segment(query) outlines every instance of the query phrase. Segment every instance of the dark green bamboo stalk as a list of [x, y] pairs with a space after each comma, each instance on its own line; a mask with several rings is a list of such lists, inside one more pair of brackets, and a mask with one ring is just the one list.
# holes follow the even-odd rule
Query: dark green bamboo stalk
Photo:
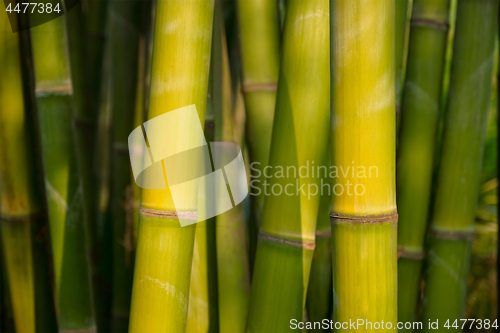
[[[332, 290], [332, 254], [331, 231], [331, 225], [329, 215], [331, 204], [331, 191], [321, 193], [321, 198], [318, 211], [318, 218], [315, 239], [316, 245], [313, 256], [309, 284], [307, 290], [306, 307], [308, 320], [312, 322], [320, 322], [324, 319], [331, 319], [333, 307]], [[310, 331], [323, 331], [325, 330], [313, 330]], [[324, 181], [329, 182], [325, 177]], [[325, 166], [330, 163], [324, 163]], [[329, 155], [327, 161], [330, 160]]]
[[35, 84], [43, 160], [45, 187], [47, 198], [55, 276], [57, 310], [58, 314], [59, 330], [85, 329], [89, 332], [96, 330], [93, 310], [87, 246], [87, 231], [84, 225], [82, 188], [78, 178], [77, 165], [72, 127], [73, 100], [65, 21], [65, 15], [31, 29], [35, 72]]
[[97, 215], [97, 239], [99, 246], [99, 254], [97, 260], [98, 276], [94, 276], [94, 295], [99, 294], [95, 299], [95, 303], [96, 311], [96, 320], [98, 320], [98, 328], [99, 332], [111, 332], [111, 326], [112, 290], [113, 270], [113, 227], [111, 217], [110, 196], [112, 144], [112, 104], [111, 106], [112, 92], [111, 57], [111, 46], [109, 42], [106, 46], [102, 75], [100, 106], [98, 123], [97, 142], [99, 142], [96, 152], [96, 163], [99, 167], [97, 188], [98, 188], [97, 198], [98, 202]]
[[395, 0], [396, 15], [395, 38], [396, 66], [396, 91], [397, 111], [399, 111], [399, 103], [401, 102], [404, 83], [404, 71], [405, 57], [407, 45], [408, 33], [407, 35], [408, 12], [409, 2], [415, 0]]
[[33, 119], [34, 115], [32, 87], [32, 72], [29, 68], [29, 36], [27, 30], [13, 35], [8, 22], [7, 15], [3, 13], [0, 17], [0, 168], [0, 224], [2, 240], [2, 259], [5, 263], [2, 269], [7, 278], [16, 330], [20, 332], [53, 331], [57, 330], [57, 325], [49, 275], [50, 270], [46, 249], [49, 242], [42, 184], [38, 172], [38, 163], [36, 133]]
[[[246, 134], [251, 162], [254, 168], [261, 172], [267, 166], [270, 152], [274, 113], [276, 101], [276, 92], [279, 69], [280, 31], [279, 20], [277, 9], [277, 4], [275, 0], [269, 0], [261, 1], [250, 0], [246, 1], [238, 1], [237, 6], [239, 25], [241, 52], [241, 63], [243, 80], [242, 87], [245, 97], [247, 120], [247, 130]], [[250, 249], [250, 265], [253, 266], [257, 242], [257, 235], [262, 215], [264, 195], [251, 196]], [[249, 190], [254, 194], [262, 190], [262, 183], [266, 179], [262, 176], [255, 179], [259, 181], [249, 184], [256, 187]]]
[[[89, 120], [96, 124], [100, 107], [101, 85], [105, 51], [107, 40], [106, 25], [107, 27], [108, 9], [112, 2], [105, 0], [84, 0], [86, 7], [84, 22], [87, 41], [87, 66], [88, 72], [87, 74], [89, 82], [88, 96]], [[93, 164], [94, 170], [96, 166]]]
[[[249, 261], [246, 243], [245, 225], [243, 209], [243, 204], [239, 204], [228, 211], [217, 216], [215, 229], [216, 241], [218, 293], [219, 317], [220, 333], [244, 332], [247, 318], [250, 288]], [[214, 77], [213, 85], [220, 88], [213, 90], [212, 98], [220, 100], [214, 104], [215, 124], [215, 141], [237, 142], [243, 138], [242, 132], [243, 126], [237, 123], [233, 111], [231, 77], [226, 35], [221, 10], [221, 1], [217, 1], [216, 5], [213, 44], [218, 49], [213, 51], [214, 70], [218, 70]], [[234, 131], [240, 126], [239, 133]], [[239, 136], [235, 141], [235, 135]]]
[[415, 0], [413, 5], [408, 62], [403, 106], [404, 112], [401, 122], [398, 160], [397, 193], [399, 214], [398, 245], [400, 258], [398, 264], [398, 321], [409, 322], [417, 320], [417, 304], [420, 293], [420, 272], [424, 255], [424, 241], [430, 202], [434, 154], [436, 144], [438, 125], [447, 39], [449, 0]]
[[[317, 175], [305, 177], [291, 171], [276, 177], [265, 178], [268, 184], [253, 275], [247, 332], [282, 332], [290, 330], [290, 320], [295, 319], [300, 321], [303, 317], [309, 275], [313, 253], [318, 209], [320, 200], [319, 191], [321, 187], [320, 179]], [[320, 165], [325, 160], [328, 145], [330, 85], [329, 54], [329, 0], [310, 1], [306, 0], [288, 0], [285, 20], [280, 73], [269, 165], [276, 169], [271, 175], [280, 167], [284, 170], [304, 168], [310, 169], [312, 165]]]
[[[439, 169], [435, 203], [431, 225], [428, 269], [423, 304], [423, 322], [439, 320], [440, 328], [449, 320], [450, 327], [456, 319], [463, 318], [472, 237], [484, 138], [491, 85], [495, 38], [498, 25], [498, 1], [490, 0], [460, 0], [458, 4], [455, 36], [447, 111], [445, 122], [441, 163]], [[425, 324], [423, 332], [430, 332]]]
[[133, 129], [134, 115], [136, 107], [136, 97], [138, 81], [139, 24], [140, 16], [140, 1], [113, 1], [110, 6], [110, 27], [112, 91], [111, 103], [112, 107], [113, 129], [111, 188], [111, 207], [113, 226], [113, 285], [112, 328], [113, 332], [126, 332], [128, 328], [128, 320], [130, 308], [134, 258], [133, 215], [133, 196], [131, 184], [132, 180], [128, 147], [128, 137]]

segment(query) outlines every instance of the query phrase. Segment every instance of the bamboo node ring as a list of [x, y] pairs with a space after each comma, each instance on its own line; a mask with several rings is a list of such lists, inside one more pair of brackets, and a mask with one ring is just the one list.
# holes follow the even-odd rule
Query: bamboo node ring
[[416, 260], [422, 260], [425, 258], [425, 254], [423, 251], [417, 252], [410, 252], [406, 251], [402, 248], [399, 248], [398, 251], [398, 259], [400, 258], [404, 258]]
[[42, 211], [38, 212], [15, 216], [17, 215], [6, 215], [0, 214], [0, 221], [11, 222], [19, 222], [36, 221], [42, 219], [46, 216], [46, 212], [45, 211]]
[[277, 82], [272, 82], [268, 83], [261, 83], [247, 84], [242, 86], [242, 88], [243, 92], [262, 91], [273, 91], [277, 90], [277, 86], [278, 86]]
[[446, 22], [437, 20], [422, 18], [412, 18], [410, 22], [411, 26], [422, 26], [434, 28], [441, 30], [447, 31], [449, 28], [449, 24]]
[[182, 219], [193, 220], [197, 221], [198, 217], [197, 215], [197, 211], [165, 211], [147, 208], [141, 207], [140, 206], [139, 211], [140, 215], [155, 217], [159, 218]]
[[314, 250], [315, 246], [315, 241], [298, 240], [272, 234], [260, 230], [259, 233], [258, 238], [261, 240], [292, 247], [301, 248], [308, 250]]
[[338, 223], [361, 224], [377, 224], [389, 222], [393, 223], [397, 223], [398, 217], [397, 210], [392, 213], [388, 214], [364, 215], [354, 215], [338, 213], [330, 212], [330, 218], [331, 222]]
[[316, 238], [330, 238], [332, 234], [331, 231], [332, 230], [317, 230], [315, 233]]
[[445, 231], [441, 230], [431, 229], [430, 231], [430, 235], [436, 238], [450, 240], [473, 240], [475, 236], [475, 232], [471, 231]]
[[95, 326], [93, 326], [88, 328], [82, 329], [76, 329], [60, 330], [61, 333], [86, 333], [95, 332], [97, 331], [97, 327]]

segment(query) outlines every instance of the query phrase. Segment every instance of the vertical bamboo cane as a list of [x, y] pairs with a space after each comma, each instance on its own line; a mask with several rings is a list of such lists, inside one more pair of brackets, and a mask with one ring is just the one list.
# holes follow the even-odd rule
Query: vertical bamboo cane
[[138, 77], [139, 27], [140, 11], [140, 1], [113, 1], [109, 7], [110, 20], [112, 93], [111, 103], [112, 107], [113, 129], [111, 189], [111, 212], [113, 227], [113, 283], [112, 328], [113, 332], [126, 332], [128, 327], [132, 285], [134, 256], [133, 215], [130, 161], [127, 142], [129, 134], [133, 130], [134, 114], [136, 106], [136, 97]]
[[[307, 291], [306, 306], [308, 320], [312, 322], [320, 322], [324, 319], [331, 319], [332, 313], [332, 257], [331, 226], [329, 217], [329, 213], [331, 206], [331, 191], [325, 191], [321, 194], [321, 198], [318, 210], [318, 218], [315, 239], [316, 246], [314, 251], [311, 268], [310, 278]], [[325, 160], [324, 166], [329, 165], [330, 155]], [[312, 332], [321, 332], [325, 329], [313, 329]], [[328, 177], [323, 180], [332, 184]]]
[[[395, 89], [394, 32], [395, 4], [393, 0], [331, 0], [332, 109], [332, 166], [338, 170], [333, 191], [332, 215], [334, 322], [347, 322], [360, 319], [392, 325], [391, 331], [396, 327], [397, 313], [397, 258], [396, 230], [397, 220], [395, 192]], [[369, 326], [361, 328], [364, 332], [381, 331]], [[359, 331], [351, 327], [341, 332], [352, 332]]]
[[[430, 234], [431, 235], [427, 279], [423, 302], [423, 323], [439, 321], [440, 328], [447, 322], [451, 326], [456, 319], [463, 318], [471, 247], [481, 164], [485, 129], [491, 88], [495, 38], [498, 25], [498, 1], [488, 0], [476, 1], [462, 0], [458, 2], [454, 45], [447, 110], [445, 122], [441, 163], [439, 169], [435, 203]], [[430, 332], [429, 326], [424, 325], [424, 332]], [[461, 324], [458, 329], [450, 330], [461, 331]]]
[[72, 90], [65, 23], [65, 15], [32, 29], [32, 39], [36, 81], [35, 82], [44, 171], [45, 188], [47, 197], [55, 275], [56, 291], [56, 300], [60, 331], [83, 329], [91, 332], [96, 330], [92, 305], [92, 299], [87, 248], [86, 247], [86, 230], [84, 226], [82, 189], [78, 179], [75, 149], [71, 120], [73, 108]]
[[[153, 190], [143, 189], [140, 216], [132, 299], [131, 314], [129, 332], [181, 332], [185, 331], [188, 306], [189, 286], [195, 230], [195, 225], [180, 227], [178, 219], [165, 217], [165, 212], [180, 211], [192, 211], [193, 207], [175, 207], [169, 189], [164, 190]], [[204, 122], [209, 72], [214, 0], [157, 0], [149, 112], [148, 119], [185, 106], [195, 104], [202, 125]], [[174, 142], [181, 138], [171, 138]]]
[[54, 302], [52, 297], [46, 248], [48, 241], [43, 189], [38, 172], [38, 161], [35, 152], [37, 147], [35, 126], [33, 121], [34, 111], [32, 88], [32, 74], [30, 70], [22, 67], [29, 63], [29, 45], [23, 45], [23, 41], [29, 43], [29, 36], [26, 31], [15, 34], [11, 33], [6, 14], [1, 14], [0, 19], [0, 171], [0, 221], [2, 242], [5, 265], [2, 269], [8, 278], [9, 294], [11, 296], [16, 330], [20, 332], [53, 331], [57, 330]]
[[404, 79], [404, 67], [405, 47], [407, 38], [408, 6], [410, 0], [395, 0], [396, 16], [395, 36], [396, 68], [396, 93], [397, 111], [399, 111], [399, 104], [402, 100], [402, 96]]
[[[186, 332], [200, 333], [207, 332], [219, 332], [218, 293], [217, 264], [215, 218], [211, 218], [196, 224], [195, 236], [189, 294], [189, 302]], [[220, 24], [219, 1], [214, 2], [214, 14], [212, 36], [211, 58], [205, 119], [204, 132], [207, 143], [215, 141], [215, 127], [222, 124], [215, 124], [215, 109], [221, 108], [222, 98], [222, 79], [221, 39], [218, 33], [221, 28]]]
[[[329, 51], [328, 47], [329, 35], [329, 4], [327, 0], [310, 1], [306, 0], [288, 0], [284, 28], [280, 74], [278, 88], [276, 114], [274, 121], [272, 144], [269, 164], [275, 170], [283, 169], [283, 176], [267, 178], [268, 183], [253, 275], [249, 314], [247, 325], [247, 332], [282, 332], [290, 330], [290, 319], [302, 320], [314, 245], [317, 217], [320, 198], [318, 194], [321, 186], [320, 177], [310, 172], [323, 162], [327, 151], [329, 127]], [[307, 176], [301, 176], [298, 171], [304, 169], [308, 170]]]
[[[240, 0], [237, 5], [237, 12], [239, 20], [239, 25], [241, 49], [241, 61], [243, 81], [242, 88], [244, 92], [247, 116], [247, 140], [251, 162], [255, 163], [254, 168], [261, 172], [268, 164], [271, 142], [279, 67], [280, 27], [277, 9], [277, 4], [275, 0], [258, 1], [254, 0]], [[253, 266], [257, 242], [257, 235], [261, 220], [264, 199], [263, 195], [255, 195], [251, 197], [250, 240], [250, 265]], [[266, 178], [262, 177], [256, 178], [258, 182], [250, 188], [251, 193], [262, 190], [261, 185]]]
[[[243, 204], [240, 204], [228, 211], [216, 217], [216, 241], [219, 318], [220, 333], [244, 332], [246, 323], [248, 308], [250, 288], [249, 263], [247, 250], [243, 209]], [[218, 53], [221, 60], [216, 60], [221, 67], [219, 76], [214, 77], [214, 85], [222, 88], [214, 90], [212, 98], [218, 98], [221, 102], [215, 104], [215, 136], [215, 141], [235, 141], [235, 122], [233, 118], [231, 79], [227, 41], [221, 9], [221, 1], [216, 1], [215, 19], [219, 22], [214, 24], [214, 28], [219, 28], [214, 34], [214, 46], [218, 46], [219, 51], [214, 53], [214, 57]]]
[[[448, 27], [449, 0], [414, 0], [408, 61], [403, 107], [405, 111], [401, 121], [401, 132], [399, 145], [397, 183], [397, 193], [399, 213], [398, 246], [399, 250], [398, 299], [398, 320], [402, 322], [416, 321], [418, 299], [420, 294], [420, 273], [424, 252], [424, 240], [430, 201], [433, 170], [433, 163], [440, 111]], [[434, 45], [430, 49], [427, 45]]]

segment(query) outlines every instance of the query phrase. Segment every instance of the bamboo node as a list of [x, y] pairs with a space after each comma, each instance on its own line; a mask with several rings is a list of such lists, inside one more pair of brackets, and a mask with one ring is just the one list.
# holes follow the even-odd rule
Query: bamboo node
[[243, 92], [262, 91], [276, 91], [278, 86], [277, 82], [271, 82], [269, 83], [259, 83], [242, 85], [242, 90]]
[[330, 238], [332, 234], [331, 231], [332, 230], [317, 230], [315, 233], [316, 238]]
[[429, 234], [433, 237], [441, 239], [452, 240], [473, 240], [475, 236], [475, 232], [471, 231], [447, 231], [431, 229]]
[[442, 30], [447, 31], [449, 28], [449, 24], [446, 22], [432, 19], [420, 18], [412, 18], [410, 22], [411, 26], [421, 26], [435, 28], [439, 30]]
[[97, 328], [96, 326], [92, 326], [92, 327], [81, 329], [73, 329], [61, 330], [58, 332], [63, 333], [84, 333], [97, 332]]
[[354, 215], [338, 213], [330, 212], [330, 218], [331, 222], [338, 223], [361, 224], [377, 224], [389, 222], [394, 223], [398, 223], [398, 215], [396, 210], [392, 213], [388, 214], [364, 215]]
[[423, 252], [408, 252], [403, 249], [404, 248], [399, 248], [398, 251], [397, 256], [398, 254], [398, 259], [400, 258], [404, 258], [416, 260], [423, 260], [425, 257], [425, 253]]
[[139, 212], [141, 215], [154, 217], [161, 218], [182, 219], [193, 220], [197, 221], [198, 217], [197, 215], [197, 211], [166, 211], [140, 207]]
[[30, 222], [37, 221], [42, 219], [46, 217], [46, 212], [44, 211], [39, 211], [41, 212], [37, 212], [21, 215], [6, 215], [0, 214], [0, 221], [11, 222]]
[[268, 233], [261, 230], [259, 232], [258, 238], [261, 240], [283, 245], [306, 249], [309, 250], [314, 250], [315, 246], [315, 241], [297, 240], [284, 237]]

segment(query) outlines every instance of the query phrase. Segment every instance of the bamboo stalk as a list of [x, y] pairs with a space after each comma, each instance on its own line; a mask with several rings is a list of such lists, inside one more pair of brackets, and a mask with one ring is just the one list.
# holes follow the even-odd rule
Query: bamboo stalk
[[[140, 212], [140, 217], [129, 332], [181, 332], [185, 330], [188, 306], [189, 288], [195, 230], [195, 225], [180, 227], [178, 219], [165, 217], [161, 212], [184, 211], [192, 211], [193, 207], [188, 204], [184, 206], [175, 206], [168, 186], [166, 190], [157, 190], [143, 189], [142, 196], [141, 209], [149, 209], [147, 214]], [[177, 0], [168, 1], [161, 0], [157, 1], [149, 112], [148, 119], [185, 106], [195, 104], [202, 125], [204, 122], [209, 71], [214, 1], [208, 0], [187, 1]], [[171, 137], [172, 142], [181, 141], [183, 138]]]
[[[395, 2], [391, 0], [331, 0], [332, 111], [332, 166], [339, 170], [336, 177], [332, 202], [333, 281], [334, 299], [334, 322], [347, 322], [361, 319], [372, 322], [383, 322], [396, 328], [397, 312], [397, 294], [396, 229], [397, 221], [395, 193], [395, 96], [394, 25]], [[363, 327], [364, 332], [380, 331], [369, 327]], [[356, 331], [351, 328], [342, 331]]]
[[[436, 196], [431, 226], [427, 279], [423, 302], [423, 316], [424, 322], [439, 320], [439, 324], [444, 325], [448, 319], [448, 325], [453, 325], [453, 320], [463, 318], [473, 230], [482, 158], [484, 137], [491, 87], [495, 38], [498, 25], [498, 1], [487, 0], [479, 1], [462, 0], [458, 2], [455, 36], [447, 110], [444, 126], [442, 156], [438, 174]], [[431, 330], [424, 324], [424, 333]]]
[[38, 173], [38, 157], [36, 153], [35, 129], [33, 119], [33, 95], [29, 89], [32, 77], [27, 56], [29, 52], [29, 36], [26, 31], [16, 34], [12, 34], [6, 15], [0, 15], [0, 134], [0, 197], [0, 221], [2, 241], [2, 253], [5, 266], [1, 268], [7, 277], [15, 326], [17, 332], [53, 331], [57, 329], [54, 303], [51, 293], [51, 286], [48, 273], [49, 265], [45, 246], [48, 244], [47, 225], [42, 187]]
[[[281, 332], [290, 330], [290, 319], [302, 320], [314, 245], [317, 217], [320, 198], [318, 192], [321, 187], [320, 176], [305, 177], [293, 172], [285, 172], [283, 176], [268, 178], [268, 194], [265, 198], [263, 215], [252, 282], [250, 306], [247, 328], [247, 332]], [[278, 87], [276, 112], [274, 124], [269, 165], [276, 168], [309, 168], [315, 163], [320, 166], [326, 155], [328, 143], [329, 123], [329, 52], [328, 48], [329, 34], [328, 24], [329, 20], [328, 1], [315, 1], [289, 0], [287, 4], [287, 13], [285, 18], [280, 75]], [[271, 191], [274, 187], [276, 194], [279, 189], [289, 192], [274, 196]]]
[[[398, 309], [398, 321], [411, 322], [417, 319], [417, 305], [420, 294], [420, 271], [424, 254], [424, 241], [430, 202], [435, 150], [441, 102], [441, 97], [447, 40], [449, 0], [415, 0], [413, 6], [408, 62], [404, 100], [403, 99], [404, 116], [402, 117], [398, 156], [397, 191], [399, 214], [398, 245], [399, 250]], [[427, 45], [434, 45], [430, 49]]]
[[[252, 0], [246, 0], [237, 2], [237, 11], [239, 23], [242, 75], [243, 79], [242, 88], [245, 98], [247, 117], [247, 140], [251, 162], [256, 162], [253, 167], [261, 172], [268, 164], [273, 126], [273, 122], [276, 99], [276, 93], [279, 70], [280, 26], [277, 10], [277, 4], [275, 0], [256, 1]], [[251, 196], [250, 239], [250, 264], [252, 269], [254, 261], [257, 242], [257, 236], [261, 221], [264, 199], [263, 195]], [[262, 192], [262, 184], [265, 178], [261, 176], [255, 186]], [[253, 194], [258, 190], [250, 188]]]
[[110, 193], [110, 188], [112, 147], [112, 104], [111, 106], [112, 92], [111, 57], [111, 45], [109, 42], [106, 46], [102, 75], [100, 106], [98, 124], [97, 142], [99, 142], [96, 153], [96, 163], [99, 167], [98, 180], [97, 188], [99, 189], [98, 194], [97, 237], [99, 248], [99, 254], [97, 260], [97, 265], [99, 273], [98, 278], [94, 277], [94, 295], [99, 294], [95, 299], [96, 307], [96, 320], [98, 320], [98, 328], [99, 332], [111, 332], [112, 291], [113, 269], [113, 226], [111, 216]]
[[[307, 290], [306, 307], [308, 320], [312, 322], [320, 322], [324, 319], [331, 319], [333, 310], [332, 287], [332, 255], [331, 226], [329, 217], [329, 213], [331, 205], [331, 192], [325, 192], [321, 194], [321, 198], [318, 210], [318, 217], [316, 229], [315, 241], [316, 245], [313, 256], [309, 284]], [[312, 332], [319, 331], [325, 331], [322, 329], [313, 329]], [[329, 165], [329, 163], [323, 163], [323, 165]], [[331, 159], [327, 156], [327, 161]], [[324, 180], [328, 181], [326, 177]]]
[[[214, 217], [205, 221], [199, 222], [196, 226], [189, 294], [189, 302], [186, 332], [219, 332], [218, 291], [216, 239], [216, 221]], [[214, 17], [213, 21], [211, 57], [204, 131], [206, 140], [208, 144], [215, 141], [215, 132], [220, 130], [220, 122], [215, 129], [215, 109], [220, 109], [222, 101], [222, 79], [221, 39], [218, 33], [221, 28], [220, 24], [219, 1], [214, 1]]]
[[[247, 318], [250, 288], [249, 261], [246, 243], [245, 225], [243, 209], [242, 203], [217, 216], [215, 229], [216, 241], [218, 293], [219, 317], [220, 333], [244, 332]], [[212, 97], [219, 99], [220, 103], [214, 103], [215, 123], [215, 140], [227, 142], [236, 141], [242, 138], [242, 125], [238, 132], [238, 124], [233, 113], [231, 77], [226, 35], [221, 8], [221, 1], [216, 1], [216, 7], [214, 29], [219, 28], [214, 33], [214, 47], [218, 46], [218, 52], [213, 52], [213, 62], [217, 62], [220, 68], [218, 75], [214, 75], [214, 86], [222, 88], [214, 91]], [[239, 136], [235, 141], [235, 135]]]
[[133, 201], [132, 196], [130, 159], [128, 149], [128, 136], [133, 129], [134, 115], [136, 107], [136, 96], [138, 83], [139, 21], [141, 17], [140, 1], [113, 1], [109, 7], [110, 18], [112, 95], [111, 99], [113, 123], [112, 165], [111, 184], [111, 212], [113, 227], [113, 289], [112, 322], [111, 328], [115, 332], [126, 332], [128, 327], [133, 275], [134, 252], [133, 221]]
[[63, 16], [31, 29], [35, 71], [35, 83], [43, 162], [45, 187], [48, 205], [56, 288], [56, 302], [60, 331], [84, 329], [90, 332], [96, 330], [92, 305], [92, 292], [89, 274], [88, 254], [86, 246], [87, 231], [84, 225], [82, 201], [82, 189], [77, 176], [77, 165], [71, 119], [73, 111], [72, 89], [65, 22], [65, 16]]
[[404, 83], [404, 74], [405, 53], [406, 55], [405, 49], [407, 44], [406, 41], [408, 37], [407, 31], [408, 15], [408, 7], [410, 0], [395, 0], [396, 15], [395, 38], [396, 66], [396, 91], [397, 111], [399, 111], [399, 105], [402, 100], [402, 96]]

